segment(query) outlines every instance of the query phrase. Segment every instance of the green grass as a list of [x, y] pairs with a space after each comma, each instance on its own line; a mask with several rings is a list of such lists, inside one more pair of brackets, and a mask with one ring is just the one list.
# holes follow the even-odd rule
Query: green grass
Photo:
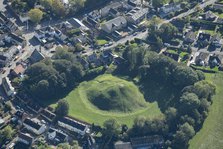
[[208, 116], [204, 123], [204, 124], [202, 128], [195, 136], [190, 142], [190, 144], [189, 149], [222, 149], [223, 147], [223, 100], [223, 75], [222, 73], [218, 73], [216, 74], [207, 74], [206, 77], [208, 81], [212, 82], [216, 85], [217, 89], [216, 95], [213, 98], [213, 103], [210, 109], [209, 115]]
[[97, 43], [99, 46], [104, 45], [108, 43], [108, 41], [103, 39], [99, 39], [98, 38]]
[[[101, 90], [106, 87], [104, 86], [119, 85], [124, 84], [131, 87], [134, 90], [138, 90], [138, 88], [131, 82], [126, 81], [111, 75], [102, 75], [90, 81], [81, 83], [78, 87], [71, 92], [66, 98], [70, 106], [69, 113], [69, 115], [81, 120], [91, 123], [102, 125], [104, 121], [110, 118], [114, 118], [121, 124], [126, 124], [131, 127], [135, 118], [139, 116], [143, 116], [151, 118], [156, 118], [154, 117], [162, 116], [162, 114], [156, 102], [151, 103], [143, 101], [142, 102], [146, 106], [140, 108], [138, 107], [135, 111], [131, 112], [113, 112], [102, 110], [99, 109], [95, 106], [87, 99], [86, 95], [86, 91], [90, 88], [95, 87], [95, 89]], [[141, 95], [133, 95], [134, 97], [138, 97], [142, 98]], [[99, 82], [103, 82], [104, 81], [106, 82], [103, 84], [99, 84]], [[141, 100], [143, 99], [138, 99]], [[54, 106], [56, 105], [51, 105]]]
[[169, 53], [173, 54], [177, 54], [179, 53], [175, 50], [170, 49], [166, 51]]
[[180, 55], [181, 58], [184, 58], [185, 56], [189, 54], [190, 53], [185, 52], [181, 52]]
[[218, 12], [215, 13], [218, 17], [223, 18], [223, 13], [216, 13]]
[[84, 99], [88, 99], [95, 107], [101, 110], [116, 112], [131, 112], [141, 108], [145, 108], [147, 104], [144, 98], [144, 97], [137, 87], [132, 83], [122, 79], [120, 79], [116, 77], [108, 75], [104, 75], [102, 76], [97, 78], [89, 82], [85, 83], [83, 83], [84, 92], [82, 94], [84, 97]]

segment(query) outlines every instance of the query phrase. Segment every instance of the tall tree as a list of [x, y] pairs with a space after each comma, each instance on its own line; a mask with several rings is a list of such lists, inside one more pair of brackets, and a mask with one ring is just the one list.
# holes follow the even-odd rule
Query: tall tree
[[69, 111], [69, 106], [68, 102], [64, 99], [59, 101], [55, 110], [55, 114], [56, 113], [58, 117], [62, 117], [67, 115]]
[[33, 23], [38, 23], [42, 20], [43, 16], [43, 12], [39, 9], [37, 8], [33, 8], [35, 9], [31, 9], [28, 14], [28, 15], [30, 19]]

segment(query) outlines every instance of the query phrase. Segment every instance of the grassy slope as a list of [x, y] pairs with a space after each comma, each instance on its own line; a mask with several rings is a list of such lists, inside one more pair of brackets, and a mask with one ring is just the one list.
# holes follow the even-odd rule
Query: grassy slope
[[190, 149], [219, 149], [223, 148], [223, 74], [221, 73], [217, 74], [207, 74], [207, 79], [215, 84], [217, 88], [217, 93], [214, 97], [214, 101], [212, 105], [208, 116], [204, 123], [203, 127], [202, 128], [195, 136], [190, 142]]
[[[109, 112], [100, 110], [95, 107], [86, 99], [86, 95], [85, 90], [88, 86], [91, 86], [87, 83], [93, 83], [90, 81], [88, 82], [84, 82], [82, 83], [73, 91], [66, 97], [70, 105], [70, 108], [69, 115], [84, 121], [91, 123], [95, 123], [101, 125], [102, 125], [104, 121], [110, 118], [114, 118], [121, 124], [126, 124], [130, 127], [132, 125], [135, 118], [139, 116], [144, 116], [152, 118], [159, 116], [162, 116], [162, 113], [161, 113], [157, 103], [156, 102], [152, 103], [146, 103], [146, 108], [139, 109], [134, 112], [129, 113], [125, 113]], [[111, 83], [114, 78], [109, 75], [104, 75], [102, 76], [103, 77], [99, 76], [101, 80], [104, 77], [109, 77], [110, 80], [111, 78]], [[118, 80], [113, 80], [116, 81]]]
[[[147, 104], [144, 98], [144, 97], [137, 87], [131, 82], [109, 75], [104, 75], [101, 77], [99, 77], [89, 82], [83, 83], [82, 83], [84, 90], [85, 91], [87, 95], [85, 99], [89, 99], [96, 106], [100, 109], [106, 110], [108, 111], [125, 112], [129, 112], [134, 111], [143, 107], [146, 107]], [[83, 94], [84, 96], [84, 91]]]

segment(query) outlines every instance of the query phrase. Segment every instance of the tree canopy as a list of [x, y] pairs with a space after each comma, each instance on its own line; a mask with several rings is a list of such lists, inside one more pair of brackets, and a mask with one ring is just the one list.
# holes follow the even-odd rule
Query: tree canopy
[[37, 8], [33, 8], [35, 9], [31, 9], [28, 14], [28, 15], [30, 19], [33, 23], [38, 23], [42, 20], [43, 16], [43, 12], [39, 9]]

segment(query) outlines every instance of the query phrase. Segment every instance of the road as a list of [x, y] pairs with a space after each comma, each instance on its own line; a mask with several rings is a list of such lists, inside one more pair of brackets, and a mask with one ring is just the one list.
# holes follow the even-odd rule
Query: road
[[[168, 20], [163, 21], [161, 24], [161, 25], [165, 23], [168, 23], [175, 19], [180, 18], [186, 17], [187, 16], [197, 11], [197, 7], [195, 5], [195, 7], [191, 9], [186, 12], [179, 14], [179, 15], [172, 18]], [[208, 6], [218, 1], [219, 0], [208, 0], [202, 3], [198, 4], [199, 8], [203, 9]]]

